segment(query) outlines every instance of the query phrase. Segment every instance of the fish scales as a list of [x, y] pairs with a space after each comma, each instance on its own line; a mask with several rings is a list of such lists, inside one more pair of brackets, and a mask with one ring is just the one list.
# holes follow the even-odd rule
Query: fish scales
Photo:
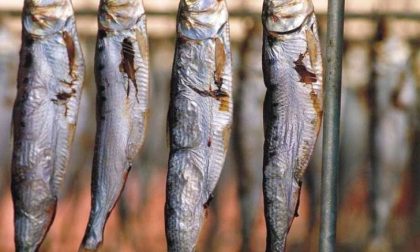
[[267, 251], [285, 251], [287, 234], [294, 218], [297, 214], [300, 191], [304, 172], [310, 159], [318, 134], [322, 117], [322, 66], [317, 28], [312, 2], [308, 0], [293, 1], [287, 0], [280, 1], [264, 0], [262, 20], [264, 29], [263, 42], [263, 67], [264, 79], [267, 89], [266, 98], [264, 102], [264, 124], [265, 132], [264, 155], [263, 186], [267, 232]]
[[97, 86], [97, 129], [92, 174], [92, 203], [89, 221], [80, 249], [91, 250], [97, 250], [103, 241], [103, 234], [106, 222], [122, 191], [129, 171], [135, 158], [141, 147], [144, 139], [148, 108], [149, 93], [148, 60], [148, 45], [146, 29], [146, 20], [142, 0], [123, 0], [117, 1], [101, 0], [99, 7], [99, 29], [97, 39], [95, 62], [95, 75]]
[[166, 238], [169, 251], [194, 251], [204, 217], [204, 213], [212, 197], [212, 193], [218, 181], [224, 162], [228, 146], [232, 116], [232, 91], [231, 64], [228, 15], [225, 1], [197, 1], [193, 2], [181, 0], [179, 7], [177, 26], [177, 38], [171, 85], [171, 98], [168, 116], [168, 121], [170, 136], [170, 154], [167, 181], [167, 192], [165, 210]]
[[71, 1], [32, 1], [26, 0], [24, 4], [22, 15], [22, 45], [20, 53], [20, 62], [18, 74], [18, 89], [13, 111], [13, 133], [14, 139], [12, 163], [12, 192], [15, 216], [15, 239], [16, 251], [37, 251], [46, 235], [55, 215], [58, 193], [70, 155], [70, 149], [76, 124], [84, 72], [84, 62], [80, 44], [77, 35]]

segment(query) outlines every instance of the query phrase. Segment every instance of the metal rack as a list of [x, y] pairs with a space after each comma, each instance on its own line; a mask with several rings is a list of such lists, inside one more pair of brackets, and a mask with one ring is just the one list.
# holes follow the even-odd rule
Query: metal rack
[[[349, 12], [344, 14], [345, 19], [355, 19], [376, 20], [383, 17], [388, 18], [392, 18], [406, 20], [420, 20], [420, 13], [414, 12], [373, 12], [369, 13], [367, 12], [363, 13]], [[245, 11], [234, 10], [229, 12], [229, 16], [233, 18], [240, 18], [249, 17], [258, 19], [261, 17], [261, 13], [257, 12]], [[177, 13], [176, 11], [146, 11], [147, 16], [157, 16], [176, 17]], [[21, 10], [8, 10], [4, 9], [0, 11], [0, 17], [9, 16], [20, 17], [21, 13]], [[88, 10], [75, 10], [76, 16], [96, 16], [98, 11], [90, 9]], [[329, 13], [318, 13], [317, 16], [320, 19], [327, 19]]]

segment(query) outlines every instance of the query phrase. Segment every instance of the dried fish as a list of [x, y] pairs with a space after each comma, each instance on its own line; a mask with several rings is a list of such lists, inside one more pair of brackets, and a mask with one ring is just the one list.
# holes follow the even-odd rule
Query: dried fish
[[369, 131], [369, 112], [368, 90], [367, 86], [371, 72], [369, 50], [368, 44], [354, 44], [347, 45], [343, 61], [343, 83], [341, 108], [340, 151], [339, 182], [338, 196], [340, 205], [346, 201], [346, 197], [361, 172], [362, 168], [366, 168], [368, 163]]
[[146, 18], [141, 0], [101, 0], [99, 8], [99, 29], [97, 39], [95, 62], [95, 72], [97, 87], [97, 128], [92, 179], [92, 206], [89, 221], [82, 244], [85, 250], [96, 250], [102, 243], [105, 224], [120, 195], [133, 162], [143, 142], [148, 111], [148, 45], [146, 29]]
[[237, 171], [241, 219], [242, 224], [241, 229], [242, 238], [241, 251], [244, 252], [251, 250], [250, 246], [254, 223], [259, 207], [259, 203], [261, 192], [261, 182], [262, 178], [261, 165], [263, 162], [263, 154], [264, 136], [262, 112], [265, 89], [261, 65], [262, 31], [258, 23], [254, 23], [250, 28], [241, 48], [241, 63], [239, 71], [239, 77], [234, 105], [235, 109], [233, 127], [233, 136], [232, 140], [234, 148], [232, 149], [235, 155], [235, 159], [237, 164]]
[[267, 232], [267, 251], [284, 251], [287, 234], [298, 209], [300, 191], [304, 172], [310, 159], [320, 127], [322, 114], [322, 66], [316, 20], [313, 9], [312, 1], [307, 0], [264, 0], [262, 17], [264, 29], [263, 44], [263, 66], [264, 78], [267, 90], [264, 106], [264, 121], [265, 133], [264, 156], [263, 186]]
[[392, 251], [389, 237], [388, 236], [388, 227], [392, 214], [392, 210], [397, 202], [398, 196], [404, 170], [408, 167], [412, 150], [411, 136], [413, 132], [410, 116], [415, 106], [416, 100], [416, 86], [414, 74], [411, 65], [411, 50], [408, 44], [401, 38], [397, 35], [386, 35], [384, 40], [378, 43], [375, 49], [376, 58], [374, 64], [374, 75], [376, 114], [377, 120], [375, 124], [374, 139], [374, 154], [376, 158], [375, 189], [375, 194], [373, 198], [373, 211], [374, 215], [373, 226], [373, 231], [368, 251]]
[[204, 211], [208, 206], [212, 198], [212, 194], [223, 166], [228, 146], [232, 117], [231, 72], [231, 64], [228, 17], [228, 13], [225, 1], [217, 0], [203, 0], [193, 1], [181, 0], [179, 6], [176, 49], [172, 75], [170, 107], [168, 117], [170, 137], [170, 154], [167, 181], [167, 191], [165, 213], [167, 246], [169, 251], [194, 251], [204, 216]]
[[17, 251], [37, 251], [54, 219], [56, 208], [58, 191], [69, 159], [70, 149], [76, 124], [84, 72], [84, 61], [76, 31], [71, 0], [42, 0], [36, 1], [26, 0], [24, 4], [22, 18], [23, 29], [22, 34], [22, 44], [18, 77], [18, 90], [13, 113], [14, 144], [12, 166], [12, 193], [14, 202], [15, 218], [15, 242]]
[[14, 56], [19, 52], [16, 46], [19, 42], [17, 37], [13, 36], [13, 33], [6, 26], [1, 18], [0, 19], [0, 83], [2, 83], [2, 91], [0, 94], [0, 144], [0, 169], [0, 197], [11, 188], [9, 187], [10, 181], [10, 157], [12, 153], [10, 146], [11, 134], [10, 136], [12, 126], [10, 120], [16, 95], [16, 85], [15, 80], [16, 76], [13, 69], [18, 68], [18, 58]]

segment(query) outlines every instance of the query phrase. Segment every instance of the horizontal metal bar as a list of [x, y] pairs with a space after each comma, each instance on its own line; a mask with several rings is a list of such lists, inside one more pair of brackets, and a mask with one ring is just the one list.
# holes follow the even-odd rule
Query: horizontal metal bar
[[346, 13], [345, 15], [345, 19], [368, 19], [375, 20], [375, 21], [383, 17], [388, 18], [401, 19], [416, 20], [420, 20], [420, 13], [418, 13], [412, 12], [414, 13], [406, 12], [389, 12], [385, 13], [373, 12], [371, 13]]
[[[420, 13], [414, 12], [388, 12], [384, 13], [374, 12], [369, 13], [367, 12], [361, 13], [351, 12], [345, 14], [345, 19], [361, 19], [376, 20], [382, 17], [398, 19], [415, 20], [420, 20]], [[261, 14], [259, 12], [243, 11], [239, 11], [235, 10], [230, 12], [230, 17], [243, 17], [260, 18]], [[149, 16], [166, 16], [175, 18], [177, 13], [176, 11], [148, 11], [145, 13]], [[14, 9], [9, 10], [5, 9], [0, 9], [0, 16], [20, 16], [22, 11]], [[76, 10], [76, 16], [96, 16], [98, 11], [91, 9], [87, 9], [85, 10]], [[321, 19], [327, 19], [327, 13], [320, 13], [316, 16]]]

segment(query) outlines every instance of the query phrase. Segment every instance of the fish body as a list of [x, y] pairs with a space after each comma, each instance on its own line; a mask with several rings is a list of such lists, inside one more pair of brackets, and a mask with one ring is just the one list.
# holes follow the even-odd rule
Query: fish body
[[261, 192], [261, 182], [262, 178], [261, 165], [263, 162], [263, 155], [264, 135], [262, 114], [265, 91], [261, 62], [261, 54], [262, 42], [261, 37], [262, 31], [257, 24], [254, 24], [244, 41], [241, 51], [241, 63], [239, 71], [239, 79], [237, 87], [237, 93], [235, 96], [235, 108], [233, 128], [233, 150], [237, 167], [238, 187], [242, 226], [241, 227], [242, 239], [241, 252], [251, 251], [251, 241], [255, 219], [258, 212]]
[[316, 22], [312, 2], [307, 0], [295, 1], [284, 1], [264, 0], [262, 20], [264, 28], [263, 43], [263, 67], [264, 79], [267, 91], [264, 103], [264, 125], [265, 131], [263, 181], [263, 187], [267, 233], [267, 251], [284, 251], [287, 235], [298, 209], [300, 192], [303, 176], [311, 156], [317, 137], [321, 123], [322, 113], [322, 63]]
[[13, 111], [13, 133], [14, 139], [12, 163], [12, 193], [14, 205], [15, 221], [15, 237], [16, 251], [37, 251], [54, 219], [58, 193], [69, 158], [71, 145], [76, 124], [84, 72], [84, 61], [79, 41], [77, 36], [71, 1], [66, 0], [34, 1], [26, 0], [24, 4], [22, 19], [23, 28], [18, 77], [18, 89]]
[[143, 142], [148, 111], [148, 44], [146, 30], [146, 18], [141, 0], [122, 0], [118, 1], [102, 0], [99, 6], [98, 20], [99, 24], [95, 58], [95, 75], [97, 87], [97, 110], [96, 114], [97, 126], [91, 185], [92, 197], [92, 203], [89, 221], [81, 247], [87, 250], [96, 250], [102, 243], [105, 224], [123, 189], [128, 173], [137, 154]]
[[363, 44], [350, 44], [345, 51], [343, 62], [343, 81], [341, 117], [340, 142], [340, 147], [339, 188], [338, 193], [340, 201], [340, 205], [346, 201], [345, 199], [359, 175], [362, 169], [367, 167], [368, 162], [369, 144], [369, 117], [368, 90], [367, 86], [371, 72], [370, 61], [370, 48]]
[[193, 1], [181, 0], [179, 7], [177, 26], [177, 38], [171, 85], [171, 98], [168, 116], [168, 122], [170, 138], [170, 150], [165, 211], [166, 234], [168, 251], [194, 251], [205, 212], [212, 198], [212, 194], [221, 173], [229, 143], [230, 130], [232, 119], [232, 95], [231, 64], [228, 15], [225, 1], [211, 0], [203, 0]]
[[[393, 208], [397, 202], [404, 170], [408, 167], [412, 150], [411, 139], [413, 131], [410, 117], [416, 102], [416, 87], [414, 75], [410, 63], [411, 51], [409, 46], [402, 39], [397, 36], [390, 36], [379, 42], [376, 48], [376, 59], [374, 65], [375, 78], [374, 83], [376, 87], [375, 99], [377, 115], [377, 120], [374, 135], [374, 151], [376, 158], [376, 187], [373, 202], [374, 221], [373, 226], [372, 248], [378, 245], [382, 247], [381, 242], [377, 243], [375, 241], [387, 241], [387, 232]], [[382, 251], [387, 251], [384, 247]]]
[[10, 165], [10, 157], [12, 153], [11, 146], [11, 127], [10, 118], [11, 120], [14, 101], [16, 94], [15, 73], [9, 70], [18, 68], [18, 58], [14, 56], [19, 53], [16, 47], [18, 40], [12, 33], [9, 29], [2, 25], [3, 24], [0, 20], [0, 74], [0, 82], [3, 86], [3, 90], [0, 95], [0, 142], [3, 143], [0, 147], [0, 195], [4, 194], [5, 190], [9, 190], [10, 172], [11, 172]]

